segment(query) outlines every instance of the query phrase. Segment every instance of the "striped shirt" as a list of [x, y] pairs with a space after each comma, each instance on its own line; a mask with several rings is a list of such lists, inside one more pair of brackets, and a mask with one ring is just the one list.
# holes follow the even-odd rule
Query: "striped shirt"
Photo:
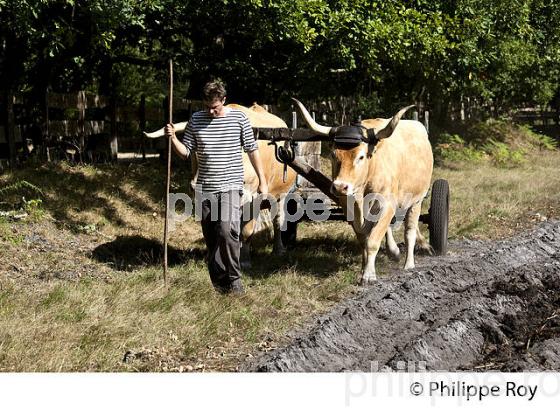
[[226, 108], [225, 116], [215, 118], [206, 111], [199, 111], [193, 114], [186, 128], [182, 143], [192, 152], [196, 152], [198, 163], [198, 176], [196, 190], [205, 193], [212, 193], [243, 189], [243, 169], [241, 147], [246, 153], [258, 149], [249, 120], [245, 113], [238, 110]]

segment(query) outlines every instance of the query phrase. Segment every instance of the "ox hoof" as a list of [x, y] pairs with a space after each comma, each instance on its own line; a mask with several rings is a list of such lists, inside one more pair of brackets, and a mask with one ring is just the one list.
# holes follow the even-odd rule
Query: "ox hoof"
[[374, 284], [377, 280], [377, 278], [375, 274], [373, 275], [363, 276], [360, 282], [361, 287], [362, 286], [366, 286]]
[[410, 270], [415, 268], [415, 264], [413, 263], [409, 263], [411, 264], [407, 264], [404, 266], [404, 270]]
[[398, 262], [400, 259], [400, 252], [397, 248], [397, 251], [393, 252], [392, 251], [388, 251], [388, 255], [390, 259], [396, 262]]

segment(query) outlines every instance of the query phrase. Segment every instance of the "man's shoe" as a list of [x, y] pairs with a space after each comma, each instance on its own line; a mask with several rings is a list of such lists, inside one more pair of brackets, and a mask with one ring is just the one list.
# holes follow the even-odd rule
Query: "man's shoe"
[[214, 286], [214, 289], [219, 293], [223, 295], [228, 294], [230, 292], [230, 288], [229, 287], [219, 286]]
[[234, 295], [240, 296], [245, 294], [245, 291], [241, 281], [240, 279], [236, 280], [231, 283], [230, 292]]

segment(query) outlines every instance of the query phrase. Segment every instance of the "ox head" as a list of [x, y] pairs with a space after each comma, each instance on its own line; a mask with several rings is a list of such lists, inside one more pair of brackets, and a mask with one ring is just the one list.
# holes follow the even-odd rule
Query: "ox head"
[[378, 142], [392, 135], [403, 114], [415, 105], [408, 106], [402, 109], [389, 120], [380, 122], [382, 125], [381, 129], [367, 128], [361, 123], [349, 126], [331, 127], [319, 125], [313, 119], [303, 104], [294, 98], [306, 122], [311, 129], [319, 134], [329, 136], [334, 142], [334, 149], [332, 153], [333, 171], [333, 181], [330, 192], [338, 196], [350, 196], [362, 191], [368, 176], [369, 164]]

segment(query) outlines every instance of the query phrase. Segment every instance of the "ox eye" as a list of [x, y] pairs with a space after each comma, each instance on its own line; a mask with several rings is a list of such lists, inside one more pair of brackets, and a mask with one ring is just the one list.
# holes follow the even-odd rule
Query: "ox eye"
[[363, 160], [365, 158], [365, 154], [361, 154], [358, 158], [359, 161]]

